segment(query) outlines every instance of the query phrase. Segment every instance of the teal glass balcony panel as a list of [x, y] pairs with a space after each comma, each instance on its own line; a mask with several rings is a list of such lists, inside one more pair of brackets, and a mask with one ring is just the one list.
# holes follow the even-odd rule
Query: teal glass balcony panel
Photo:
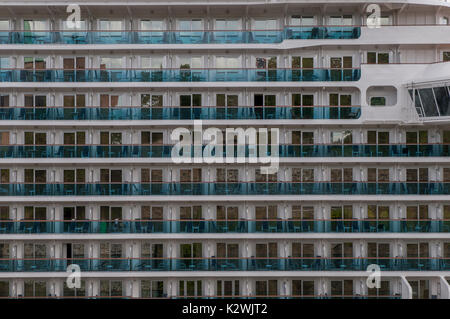
[[283, 258], [279, 257], [269, 258], [264, 257], [238, 258], [219, 258], [214, 256], [210, 258], [103, 258], [49, 259], [45, 258], [27, 259], [0, 259], [0, 272], [65, 272], [69, 264], [76, 264], [80, 266], [81, 271], [366, 271], [367, 267], [372, 264], [380, 265], [381, 270], [388, 271], [450, 271], [450, 258], [435, 258], [383, 257], [375, 258], [337, 257], [328, 258], [316, 257], [293, 257]]
[[335, 295], [331, 296], [327, 295], [243, 295], [237, 296], [233, 295], [215, 296], [173, 296], [169, 298], [174, 299], [401, 299], [400, 293], [395, 295]]
[[227, 183], [215, 182], [213, 183], [94, 183], [47, 183], [43, 184], [9, 183], [0, 183], [0, 196], [114, 196], [187, 195], [193, 196], [202, 195], [257, 195], [261, 196], [268, 195], [446, 195], [450, 193], [450, 182], [322, 182], [247, 182]]
[[344, 119], [358, 119], [361, 114], [361, 108], [357, 106], [313, 106], [301, 107], [293, 106], [256, 107], [252, 106], [244, 107], [214, 107], [210, 106], [196, 107], [166, 107], [162, 108], [132, 107], [114, 107], [110, 108], [88, 107], [78, 107], [74, 108], [68, 107], [0, 107], [0, 120], [193, 120], [197, 119], [206, 120], [251, 119]]
[[[329, 296], [321, 295], [231, 295], [209, 296], [167, 296], [167, 294], [156, 294], [150, 297], [113, 296], [78, 296], [78, 298], [87, 299], [128, 299], [132, 300], [169, 299], [195, 299], [202, 300], [231, 299], [244, 300], [267, 299], [401, 299], [401, 295], [344, 295], [346, 296], [340, 295]], [[14, 299], [73, 299], [73, 296], [44, 296], [24, 297], [20, 295], [18, 297], [14, 296]]]
[[13, 44], [15, 43], [15, 39], [13, 39], [15, 33], [10, 31], [0, 31], [0, 44]]
[[357, 219], [350, 219], [348, 220], [287, 220], [283, 230], [283, 232], [323, 232], [330, 233], [335, 232], [339, 233], [344, 232], [355, 233], [382, 232], [395, 233], [418, 232], [450, 232], [450, 221], [444, 220], [405, 220], [407, 219], [397, 220], [381, 219], [375, 220], [365, 219], [361, 220]]
[[287, 82], [319, 82], [324, 81], [328, 82], [357, 81], [360, 79], [361, 73], [359, 68], [349, 69], [236, 69], [229, 68], [225, 69], [85, 69], [81, 70], [61, 69], [0, 69], [0, 82], [44, 82], [48, 83], [59, 82], [69, 82], [73, 83], [78, 82]]
[[54, 43], [54, 34], [53, 32], [43, 31], [23, 31], [25, 32], [21, 32], [18, 34], [14, 34], [13, 37], [14, 41], [17, 41], [21, 43], [19, 44], [50, 44]]
[[54, 223], [42, 220], [36, 221], [26, 221], [11, 222], [3, 221], [0, 222], [0, 233], [11, 233], [26, 234], [49, 233], [54, 233]]
[[130, 44], [134, 42], [134, 32], [122, 31], [95, 31], [93, 32], [89, 32], [86, 35], [90, 45], [92, 43], [101, 44]]
[[171, 232], [174, 233], [245, 233], [249, 232], [249, 221], [245, 220], [175, 220], [171, 222]]
[[140, 221], [132, 220], [118, 220], [110, 221], [88, 220], [58, 221], [46, 220], [38, 221], [34, 220], [20, 221], [4, 220], [0, 221], [0, 234], [29, 234], [52, 233], [182, 233], [330, 233], [334, 232], [338, 233], [347, 232], [351, 233], [388, 232], [398, 233], [415, 232], [419, 233], [438, 232], [450, 232], [450, 220], [361, 220], [357, 219], [347, 220], [306, 220], [279, 219], [275, 220], [144, 220]]
[[305, 145], [301, 146], [293, 145], [294, 154], [298, 154], [301, 152], [304, 157], [312, 154], [312, 157], [316, 156], [331, 157], [426, 157], [441, 156], [445, 157], [450, 155], [450, 144], [381, 144], [377, 145], [365, 144], [350, 144], [346, 145], [320, 145], [315, 149], [312, 148], [317, 146], [310, 146]]
[[[233, 30], [218, 30], [216, 31], [209, 31], [209, 43], [214, 44], [230, 44], [249, 43], [253, 43], [251, 41], [254, 37], [250, 38], [250, 32], [245, 31]], [[257, 39], [253, 40], [256, 41]]]
[[331, 26], [327, 27], [307, 26], [290, 26], [285, 29], [285, 39], [358, 39], [361, 34], [361, 28], [357, 27], [349, 26]]
[[[112, 145], [0, 145], [0, 156], [4, 158], [172, 158], [172, 150], [177, 151], [180, 156], [184, 154], [185, 149], [177, 148], [173, 145], [121, 145], [116, 144]], [[308, 158], [313, 157], [434, 157], [450, 157], [450, 145], [443, 144], [391, 145], [376, 146], [372, 145], [328, 145], [318, 144], [316, 145], [278, 145], [278, 156], [283, 158], [298, 157]], [[257, 146], [239, 145], [229, 148], [222, 144], [222, 152], [219, 156], [226, 157], [228, 151], [232, 157], [250, 157], [255, 149], [257, 157], [273, 155], [273, 146], [269, 145], [263, 149]], [[192, 159], [197, 153], [204, 154], [209, 154], [206, 144], [201, 146], [192, 146], [188, 155]], [[213, 155], [218, 155], [219, 150], [214, 150]]]
[[370, 300], [377, 299], [393, 299], [391, 300], [398, 299], [402, 299], [401, 295], [400, 294], [396, 294], [396, 295], [369, 295], [341, 295], [323, 296], [319, 296], [319, 299], [366, 299]]
[[172, 43], [185, 44], [198, 44], [209, 43], [210, 41], [209, 36], [210, 38], [210, 32], [200, 31], [176, 31], [171, 34], [173, 36]]
[[253, 30], [249, 31], [237, 30], [213, 30], [185, 31], [179, 30], [175, 31], [157, 30], [150, 31], [145, 30], [127, 31], [85, 31], [81, 30], [49, 31], [0, 31], [0, 44], [211, 44], [244, 43], [280, 43], [285, 40], [296, 39], [358, 39], [361, 34], [361, 28], [356, 26], [289, 26], [282, 30]]

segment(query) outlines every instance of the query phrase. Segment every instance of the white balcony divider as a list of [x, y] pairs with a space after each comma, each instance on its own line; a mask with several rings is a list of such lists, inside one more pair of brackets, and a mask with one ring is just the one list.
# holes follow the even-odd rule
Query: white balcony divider
[[440, 288], [441, 290], [440, 299], [450, 299], [450, 286], [447, 280], [442, 276], [439, 277], [440, 283]]
[[402, 289], [401, 293], [402, 299], [412, 299], [412, 288], [411, 286], [405, 277], [406, 276], [401, 276], [401, 285]]

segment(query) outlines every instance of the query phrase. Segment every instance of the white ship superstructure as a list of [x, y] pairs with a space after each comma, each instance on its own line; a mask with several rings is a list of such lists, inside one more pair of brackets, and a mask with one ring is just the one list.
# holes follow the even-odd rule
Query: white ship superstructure
[[[450, 2], [433, 0], [335, 1], [241, 1], [79, 1], [80, 17], [74, 29], [67, 17], [78, 11], [71, 1], [1, 1], [0, 5], [0, 296], [6, 298], [96, 298], [357, 298], [450, 299]], [[244, 161], [174, 163], [172, 134], [177, 128], [192, 130], [201, 123], [203, 132], [213, 128], [225, 133], [227, 128], [255, 129], [257, 141], [267, 156], [278, 155], [277, 169], [268, 175], [265, 169], [270, 163], [250, 162], [251, 147], [233, 143], [222, 152], [243, 153]], [[81, 287], [67, 287], [68, 265], [81, 267]], [[369, 265], [380, 267], [380, 288], [369, 288], [367, 282]], [[208, 142], [202, 141], [196, 146], [202, 153]], [[279, 129], [266, 137], [259, 131]]]

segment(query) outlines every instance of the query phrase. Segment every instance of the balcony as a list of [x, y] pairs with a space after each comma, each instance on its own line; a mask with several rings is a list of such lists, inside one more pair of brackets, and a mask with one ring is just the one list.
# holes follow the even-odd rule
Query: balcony
[[309, 119], [358, 119], [361, 115], [361, 106], [283, 106], [261, 107], [249, 106], [227, 107], [208, 106], [194, 107], [165, 106], [163, 107], [113, 107], [109, 108], [101, 107], [11, 107], [0, 107], [0, 120], [198, 120], [235, 120], [286, 119], [298, 120]]
[[373, 299], [401, 299], [401, 295], [361, 295], [358, 294], [354, 295], [298, 295], [243, 295], [235, 296], [237, 295], [221, 296], [187, 296], [189, 297], [181, 296], [173, 296], [170, 298], [177, 299]]
[[[112, 296], [78, 296], [78, 298], [89, 299], [131, 299], [141, 300], [160, 299], [158, 300], [167, 299], [207, 299], [211, 300], [218, 299], [237, 299], [241, 300], [258, 299], [373, 299], [401, 299], [401, 295], [335, 295], [331, 296], [323, 295], [231, 295], [209, 296], [186, 296], [182, 295], [176, 296], [167, 296], [165, 293], [163, 296], [153, 297]], [[20, 296], [21, 297], [14, 296], [14, 299], [74, 299], [74, 296], [46, 296], [30, 296], [26, 297]], [[4, 298], [13, 298], [11, 297], [1, 297]]]
[[336, 69], [325, 69], [321, 68], [309, 69], [263, 69], [239, 68], [235, 69], [231, 68], [221, 69], [214, 68], [204, 69], [138, 69], [134, 68], [122, 69], [79, 69], [75, 70], [69, 69], [0, 69], [0, 82], [63, 83], [109, 82], [324, 82], [358, 81], [361, 76], [360, 68]]
[[105, 234], [135, 234], [170, 233], [298, 233], [415, 233], [450, 232], [450, 220], [433, 220], [427, 219], [423, 220], [399, 219], [374, 220], [368, 219], [334, 220], [307, 220], [278, 219], [274, 220], [115, 220], [111, 221], [95, 220], [21, 220], [17, 221], [7, 220], [0, 220], [0, 234], [84, 234], [88, 233]]
[[221, 258], [212, 257], [210, 258], [75, 258], [68, 259], [60, 258], [12, 259], [0, 259], [0, 272], [65, 272], [69, 264], [76, 264], [80, 266], [81, 271], [213, 271], [343, 271], [365, 271], [370, 264], [378, 264], [383, 271], [450, 271], [450, 258], [382, 257], [377, 258], [357, 257], [332, 257], [328, 258], [316, 257], [305, 257], [301, 258], [293, 257], [276, 257], [272, 258], [260, 257]]
[[[171, 158], [174, 145], [115, 145], [0, 145], [0, 154], [1, 158]], [[278, 145], [278, 156], [285, 158], [338, 157], [367, 157], [372, 158], [395, 157], [450, 157], [450, 144], [405, 144], [375, 145], [363, 144], [341, 145], [316, 144], [312, 145], [290, 145]], [[261, 157], [260, 151], [257, 146], [245, 145], [235, 145], [232, 151], [232, 156], [236, 157], [242, 153], [247, 159], [252, 151], [256, 148], [256, 156]], [[191, 146], [191, 159], [199, 152], [203, 154], [207, 145]], [[270, 156], [274, 146], [269, 144], [264, 156]], [[227, 158], [227, 145], [222, 145], [223, 149], [222, 154], [216, 154]], [[182, 149], [179, 149], [180, 157]]]
[[162, 30], [148, 31], [141, 30], [137, 31], [0, 31], [0, 44], [234, 44], [271, 44], [280, 43], [285, 40], [296, 39], [358, 39], [361, 34], [361, 28], [354, 26], [289, 26], [282, 30], [253, 30], [249, 31], [237, 30], [227, 31], [229, 30], [173, 31], [166, 31]]
[[247, 182], [225, 183], [219, 182], [189, 183], [173, 183], [28, 183], [0, 183], [0, 196], [158, 196], [181, 195], [187, 196], [216, 195], [255, 195], [259, 196], [270, 195], [446, 195], [450, 193], [450, 182]]

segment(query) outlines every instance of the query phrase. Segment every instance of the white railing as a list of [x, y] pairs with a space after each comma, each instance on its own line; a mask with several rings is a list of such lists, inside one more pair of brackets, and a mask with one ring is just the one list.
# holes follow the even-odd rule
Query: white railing
[[412, 299], [412, 288], [408, 281], [406, 280], [405, 276], [401, 276], [401, 285], [402, 289], [401, 296], [402, 294], [402, 299]]
[[450, 286], [447, 280], [442, 276], [439, 277], [440, 281], [440, 286], [441, 292], [440, 296], [441, 298], [439, 299], [450, 299]]

